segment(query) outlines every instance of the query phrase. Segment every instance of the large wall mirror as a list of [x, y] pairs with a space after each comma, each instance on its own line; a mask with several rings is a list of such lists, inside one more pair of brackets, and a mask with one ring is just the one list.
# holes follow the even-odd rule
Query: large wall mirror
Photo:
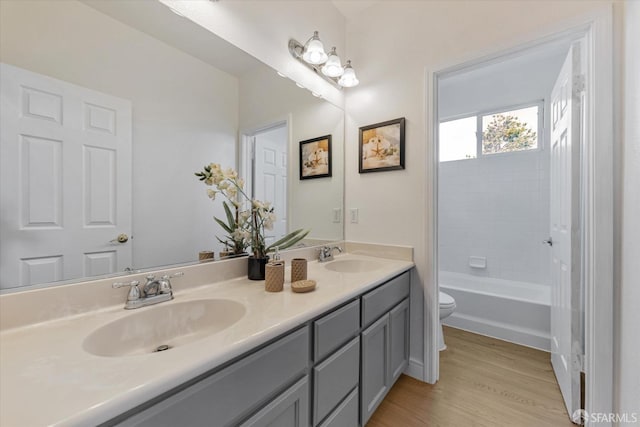
[[[215, 238], [224, 234], [212, 217], [225, 217], [220, 202], [210, 200], [194, 173], [211, 162], [242, 170], [259, 196], [281, 200], [276, 212], [284, 230], [310, 228], [310, 242], [342, 240], [344, 110], [312, 95], [259, 61], [155, 1], [2, 0], [0, 42], [2, 112], [1, 125], [0, 194], [2, 198], [0, 225], [0, 289], [7, 290], [30, 285], [70, 281], [197, 261], [199, 251], [221, 252], [222, 246]], [[300, 180], [300, 142], [331, 134], [332, 176]], [[273, 161], [281, 166], [277, 181], [265, 186], [264, 166], [254, 179], [251, 171]], [[276, 151], [260, 149], [275, 138], [279, 140]]]

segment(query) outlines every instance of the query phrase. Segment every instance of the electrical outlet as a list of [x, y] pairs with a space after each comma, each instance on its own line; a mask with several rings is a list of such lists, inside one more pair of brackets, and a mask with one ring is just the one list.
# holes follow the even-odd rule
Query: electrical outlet
[[333, 223], [340, 223], [342, 214], [341, 213], [341, 208], [334, 208], [333, 211]]
[[358, 208], [351, 208], [350, 211], [350, 222], [353, 223], [358, 223], [359, 212]]

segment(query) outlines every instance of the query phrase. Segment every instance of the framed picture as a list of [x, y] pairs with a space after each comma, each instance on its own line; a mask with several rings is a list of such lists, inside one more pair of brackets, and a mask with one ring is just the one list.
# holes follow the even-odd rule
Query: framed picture
[[404, 169], [405, 145], [405, 118], [396, 119], [359, 128], [359, 172], [362, 173], [383, 171]]
[[300, 179], [312, 179], [332, 176], [332, 162], [331, 139], [331, 135], [327, 135], [316, 138], [303, 141], [300, 142]]

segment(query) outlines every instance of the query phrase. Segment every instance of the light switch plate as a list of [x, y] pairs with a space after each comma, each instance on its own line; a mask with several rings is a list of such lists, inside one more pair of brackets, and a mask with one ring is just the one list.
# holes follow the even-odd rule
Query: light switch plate
[[359, 212], [358, 208], [351, 208], [350, 211], [350, 222], [353, 223], [358, 223]]
[[333, 223], [340, 223], [342, 214], [341, 213], [341, 208], [334, 208], [333, 211]]

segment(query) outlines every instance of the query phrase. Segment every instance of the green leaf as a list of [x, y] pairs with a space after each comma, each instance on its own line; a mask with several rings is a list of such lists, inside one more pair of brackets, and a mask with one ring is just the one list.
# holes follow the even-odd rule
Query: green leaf
[[280, 249], [284, 249], [288, 248], [292, 246], [301, 240], [309, 234], [310, 230], [298, 229], [288, 234], [279, 240], [275, 242], [266, 248], [265, 253], [275, 250], [275, 246]]
[[215, 217], [214, 218], [214, 219], [226, 232], [231, 234], [234, 231], [230, 227], [221, 220]]
[[235, 221], [234, 216], [226, 201], [223, 201], [223, 207], [225, 211], [227, 219], [227, 224], [228, 224], [230, 228], [235, 229]]

